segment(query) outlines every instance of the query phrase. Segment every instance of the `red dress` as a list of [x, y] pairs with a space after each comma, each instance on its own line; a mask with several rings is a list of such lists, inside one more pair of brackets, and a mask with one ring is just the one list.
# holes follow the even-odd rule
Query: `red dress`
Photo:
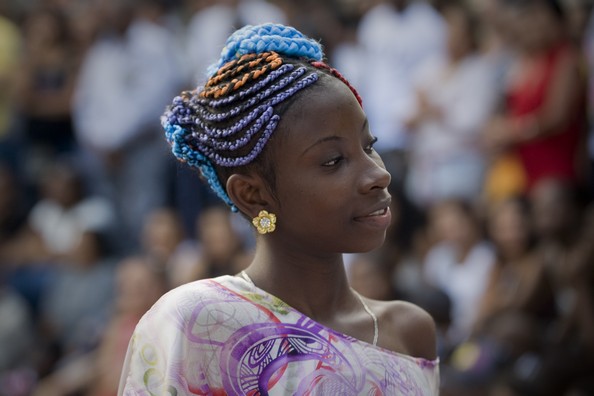
[[[524, 167], [528, 191], [540, 180], [548, 178], [554, 178], [576, 182], [578, 178], [577, 163], [578, 154], [585, 130], [586, 114], [584, 105], [578, 105], [572, 112], [569, 120], [563, 126], [544, 137], [539, 138], [519, 144], [516, 148], [517, 153]], [[564, 59], [573, 55], [571, 46], [567, 44], [560, 44], [551, 49], [537, 60], [529, 75], [524, 72], [524, 78], [513, 83], [508, 91], [507, 104], [508, 112], [511, 117], [523, 117], [531, 115], [537, 115], [543, 110], [552, 85], [553, 78]]]

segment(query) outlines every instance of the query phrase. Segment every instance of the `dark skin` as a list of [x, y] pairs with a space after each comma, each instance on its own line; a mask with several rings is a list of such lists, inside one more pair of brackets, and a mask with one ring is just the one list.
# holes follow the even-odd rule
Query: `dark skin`
[[[294, 308], [329, 328], [370, 343], [374, 333], [372, 320], [348, 284], [342, 257], [344, 252], [367, 252], [382, 245], [390, 219], [388, 186], [391, 178], [373, 147], [374, 139], [369, 130], [366, 117], [351, 91], [339, 80], [324, 75], [324, 81], [320, 81], [287, 110], [275, 134], [282, 134], [272, 152], [277, 184], [274, 193], [269, 190], [263, 178], [255, 173], [231, 175], [226, 185], [230, 197], [242, 213], [252, 219], [263, 209], [277, 215], [276, 230], [272, 233], [258, 236], [254, 260], [246, 271], [256, 286], [279, 298]], [[398, 353], [429, 359], [436, 358], [435, 329], [432, 318], [423, 310], [413, 305], [399, 301], [389, 302], [364, 299], [379, 320], [379, 346]]]

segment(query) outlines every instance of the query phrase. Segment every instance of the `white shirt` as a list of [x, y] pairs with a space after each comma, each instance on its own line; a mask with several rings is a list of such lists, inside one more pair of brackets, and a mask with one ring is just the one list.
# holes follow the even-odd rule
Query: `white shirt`
[[429, 5], [424, 0], [410, 3], [403, 12], [398, 12], [392, 7], [383, 2], [366, 13], [359, 24], [358, 40], [366, 52], [366, 63], [360, 88], [372, 133], [379, 138], [377, 147], [380, 152], [392, 148], [405, 148], [407, 144], [403, 123], [404, 118], [413, 102], [412, 77], [420, 65], [430, 58], [442, 53], [445, 47], [445, 25], [441, 16]]
[[110, 151], [120, 149], [129, 142], [150, 130], [159, 130], [159, 118], [166, 106], [179, 91], [184, 77], [180, 63], [180, 52], [174, 36], [164, 27], [145, 20], [135, 20], [122, 38], [102, 38], [92, 46], [84, 60], [75, 94], [73, 114], [78, 138], [83, 146], [105, 151]]
[[427, 282], [440, 289], [448, 295], [452, 304], [452, 321], [450, 332], [455, 341], [459, 341], [468, 335], [475, 320], [480, 301], [486, 287], [493, 266], [495, 262], [495, 255], [491, 246], [486, 243], [479, 243], [473, 247], [462, 262], [458, 262], [455, 248], [451, 244], [444, 242], [432, 248], [427, 255], [424, 266], [424, 275]]
[[104, 231], [114, 224], [115, 216], [113, 209], [108, 201], [102, 198], [87, 198], [71, 208], [66, 208], [50, 200], [42, 200], [33, 207], [29, 219], [29, 223], [32, 229], [38, 233], [48, 248], [55, 253], [65, 253], [71, 250], [80, 242], [82, 234], [86, 232], [97, 232]]
[[[447, 61], [443, 58], [435, 58], [425, 63], [416, 75], [415, 82], [415, 89], [424, 92], [430, 103], [441, 111], [442, 117], [425, 121], [420, 124], [416, 131], [412, 132], [411, 147], [412, 153], [415, 158], [421, 158], [451, 156], [462, 154], [469, 152], [479, 154], [478, 142], [484, 126], [493, 113], [500, 94], [497, 84], [495, 68], [488, 60], [479, 56], [469, 56], [463, 60], [450, 75], [446, 77], [448, 66]], [[411, 113], [416, 112], [416, 102]]]
[[286, 18], [281, 9], [268, 2], [257, 0], [245, 0], [238, 3], [237, 9], [223, 4], [216, 4], [199, 11], [193, 16], [188, 24], [186, 42], [186, 52], [189, 62], [193, 79], [192, 84], [203, 86], [207, 79], [207, 68], [217, 62], [227, 39], [234, 30], [240, 28], [237, 24], [247, 24], [254, 25], [269, 22], [286, 24]]

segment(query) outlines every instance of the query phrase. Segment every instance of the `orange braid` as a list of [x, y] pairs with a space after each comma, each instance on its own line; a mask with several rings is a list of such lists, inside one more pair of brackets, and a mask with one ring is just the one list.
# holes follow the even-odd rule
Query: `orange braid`
[[245, 69], [251, 69], [255, 67], [264, 60], [269, 63], [281, 56], [274, 52], [266, 52], [261, 54], [247, 54], [236, 60], [231, 61], [224, 65], [206, 84], [207, 87], [213, 86], [226, 79], [236, 76]]
[[[218, 98], [230, 92], [238, 89], [249, 82], [257, 79], [272, 70], [274, 70], [281, 66], [283, 62], [281, 57], [276, 52], [266, 52], [256, 55], [257, 59], [253, 54], [244, 55], [240, 59], [232, 61], [223, 66], [216, 75], [212, 77], [206, 84], [206, 89], [199, 94], [204, 98]], [[235, 78], [228, 82], [221, 84], [221, 81], [239, 75], [242, 71], [257, 68], [245, 73], [239, 78]], [[258, 67], [263, 61], [267, 62], [265, 65]]]
[[[246, 66], [251, 68], [256, 66], [262, 61], [262, 57], [255, 59], [257, 55], [255, 54], [247, 54], [236, 60], [230, 61], [221, 68], [216, 74], [216, 75], [209, 79], [206, 85], [207, 87], [213, 86], [228, 78], [236, 75], [240, 73]], [[247, 61], [251, 61], [247, 65], [245, 64]]]
[[255, 59], [257, 56], [257, 54], [245, 54], [238, 59], [234, 59], [234, 60], [228, 62], [219, 69], [216, 74], [219, 75], [230, 69], [236, 65], [238, 64], [245, 63], [246, 61]]

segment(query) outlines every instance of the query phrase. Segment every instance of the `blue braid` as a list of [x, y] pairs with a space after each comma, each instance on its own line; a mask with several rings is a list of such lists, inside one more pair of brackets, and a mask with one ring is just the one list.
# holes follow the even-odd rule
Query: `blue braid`
[[230, 206], [233, 212], [238, 212], [238, 209], [225, 191], [219, 180], [218, 176], [211, 162], [203, 155], [198, 151], [190, 148], [185, 141], [189, 134], [185, 129], [178, 125], [170, 124], [164, 115], [162, 118], [162, 125], [165, 131], [166, 138], [172, 148], [172, 153], [181, 161], [185, 162], [190, 166], [198, 168], [210, 187], [220, 199]]
[[208, 71], [208, 76], [211, 77], [216, 73], [218, 69], [231, 60], [240, 58], [243, 55], [250, 53], [260, 53], [274, 51], [282, 55], [298, 58], [302, 57], [317, 61], [321, 61], [323, 57], [323, 52], [320, 44], [316, 41], [307, 37], [297, 30], [295, 28], [273, 23], [267, 23], [259, 25], [248, 25], [234, 32], [227, 40], [225, 46], [222, 51], [219, 61], [210, 67]]

